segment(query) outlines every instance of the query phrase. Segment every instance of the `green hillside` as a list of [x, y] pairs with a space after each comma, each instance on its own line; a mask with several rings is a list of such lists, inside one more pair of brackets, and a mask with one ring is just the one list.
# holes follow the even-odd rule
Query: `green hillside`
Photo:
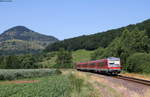
[[[94, 51], [80, 50], [76, 50], [78, 51], [73, 51], [72, 53], [73, 59], [73, 63], [84, 62], [86, 62], [90, 60], [91, 58], [91, 53], [95, 52]], [[48, 59], [45, 57], [43, 61], [42, 61], [37, 64], [42, 64], [44, 68], [45, 67], [51, 67], [56, 64], [55, 60], [56, 62], [56, 54], [52, 57], [51, 57]], [[54, 52], [50, 52], [49, 55], [50, 55]]]
[[36, 53], [40, 51], [43, 51], [41, 50], [45, 48], [39, 44], [36, 43], [31, 41], [32, 42], [27, 41], [12, 39], [14, 40], [7, 40], [3, 42], [0, 42], [0, 55], [16, 54], [27, 53], [31, 53], [29, 52]]
[[75, 63], [82, 62], [86, 62], [91, 60], [91, 54], [95, 51], [82, 50], [76, 50], [78, 51], [74, 51], [73, 54], [73, 62]]

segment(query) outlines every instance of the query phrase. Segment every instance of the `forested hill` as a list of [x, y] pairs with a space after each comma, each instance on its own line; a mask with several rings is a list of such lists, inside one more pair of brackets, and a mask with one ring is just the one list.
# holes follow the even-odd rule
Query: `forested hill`
[[134, 28], [138, 28], [140, 30], [146, 30], [147, 35], [150, 37], [150, 19], [147, 20], [140, 23], [135, 24], [131, 24], [125, 27], [120, 28], [106, 31], [107, 32], [101, 32], [94, 34], [90, 35], [86, 35], [73, 38], [62, 40], [64, 41], [55, 42], [57, 43], [50, 44], [47, 46], [46, 51], [55, 51], [59, 49], [60, 48], [64, 48], [68, 50], [76, 50], [80, 49], [93, 50], [99, 48], [97, 47], [102, 47], [104, 48], [108, 46], [116, 37], [120, 37], [124, 29], [128, 29], [130, 31], [134, 29]]
[[44, 49], [47, 45], [55, 42], [59, 40], [58, 39], [52, 36], [49, 36], [41, 34], [27, 28], [28, 27], [20, 26], [16, 26], [14, 27], [13, 27], [3, 32], [0, 36], [0, 55], [5, 55], [16, 54], [33, 53], [35, 53], [40, 51]]

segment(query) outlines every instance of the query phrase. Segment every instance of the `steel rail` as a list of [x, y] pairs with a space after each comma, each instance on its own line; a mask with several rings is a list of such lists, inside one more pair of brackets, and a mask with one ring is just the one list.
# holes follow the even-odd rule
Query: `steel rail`
[[114, 78], [126, 80], [138, 83], [143, 84], [149, 86], [150, 86], [150, 80], [145, 80], [137, 78], [130, 77], [119, 75], [118, 76], [114, 76]]

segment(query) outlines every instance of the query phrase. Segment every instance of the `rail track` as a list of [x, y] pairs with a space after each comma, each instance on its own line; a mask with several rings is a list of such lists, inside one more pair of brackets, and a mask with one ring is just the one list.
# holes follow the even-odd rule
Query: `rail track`
[[[118, 76], [106, 76], [109, 77], [113, 77], [113, 78], [125, 80], [137, 83], [142, 84], [148, 86], [150, 86], [150, 80], [145, 80], [137, 78], [124, 76], [120, 75], [116, 75]], [[97, 75], [99, 75], [99, 73], [91, 72], [92, 73], [93, 73]], [[102, 74], [105, 76], [107, 75]], [[84, 72], [85, 72], [85, 71], [84, 70]]]
[[150, 81], [149, 80], [145, 80], [131, 77], [121, 76], [123, 75], [117, 75], [119, 76], [114, 76], [114, 78], [126, 80], [138, 83], [143, 84], [149, 86], [150, 86]]

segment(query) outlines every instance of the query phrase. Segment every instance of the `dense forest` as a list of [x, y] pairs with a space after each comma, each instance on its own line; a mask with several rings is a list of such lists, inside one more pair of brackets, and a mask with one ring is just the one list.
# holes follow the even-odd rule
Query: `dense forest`
[[106, 31], [106, 32], [97, 33], [92, 35], [85, 35], [69, 39], [64, 39], [66, 40], [56, 42], [46, 47], [46, 51], [56, 51], [60, 49], [58, 48], [63, 48], [67, 50], [74, 50], [83, 49], [90, 50], [94, 50], [100, 47], [105, 48], [116, 38], [121, 36], [121, 35], [124, 30], [124, 29], [128, 29], [130, 31], [134, 29], [135, 27], [139, 29], [141, 32], [141, 30], [145, 30], [147, 35], [148, 35], [149, 38], [150, 36], [150, 19], [149, 19], [145, 21], [140, 23], [129, 25], [125, 27], [120, 28]]

